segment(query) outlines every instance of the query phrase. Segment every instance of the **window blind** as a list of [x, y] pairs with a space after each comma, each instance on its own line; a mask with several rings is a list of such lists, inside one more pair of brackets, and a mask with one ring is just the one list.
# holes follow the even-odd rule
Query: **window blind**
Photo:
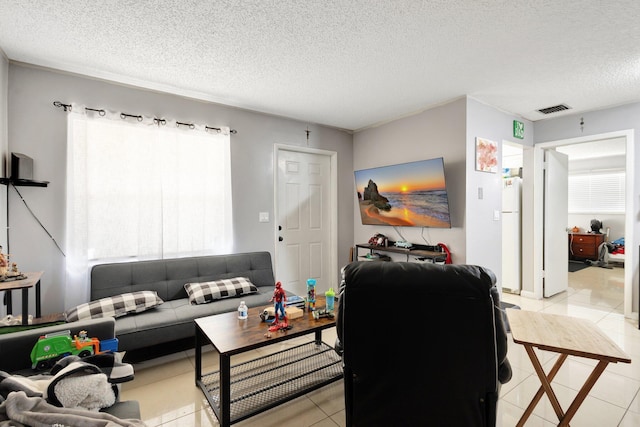
[[624, 213], [625, 209], [625, 171], [603, 171], [601, 172], [591, 172], [587, 174], [577, 174], [569, 175], [568, 180], [568, 205], [569, 213]]

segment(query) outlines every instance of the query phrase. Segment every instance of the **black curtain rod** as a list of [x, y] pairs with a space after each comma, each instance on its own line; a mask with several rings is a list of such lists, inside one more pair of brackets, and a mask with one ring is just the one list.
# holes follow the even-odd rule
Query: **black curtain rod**
[[[53, 105], [58, 108], [63, 108], [65, 112], [72, 111], [72, 104], [65, 104], [59, 101], [54, 101]], [[133, 118], [137, 119], [139, 121], [143, 121], [143, 115], [138, 115], [128, 114], [121, 111], [120, 116], [122, 119]], [[97, 109], [86, 107], [85, 108], [86, 111], [90, 111], [97, 112], [101, 116], [105, 116], [107, 112], [103, 109]], [[186, 126], [192, 129], [196, 128], [194, 124], [176, 121], [176, 127]], [[166, 120], [164, 119], [154, 118], [153, 121], [158, 125], [166, 125]], [[205, 131], [214, 130], [220, 133], [222, 128], [215, 127], [205, 126]], [[237, 130], [233, 129], [229, 129], [230, 134], [237, 134]]]

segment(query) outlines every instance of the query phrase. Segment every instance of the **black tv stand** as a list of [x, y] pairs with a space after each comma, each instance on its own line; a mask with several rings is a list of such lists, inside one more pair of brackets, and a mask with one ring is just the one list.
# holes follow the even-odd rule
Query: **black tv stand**
[[389, 242], [389, 246], [381, 246], [366, 244], [356, 244], [356, 251], [355, 249], [356, 260], [362, 260], [366, 257], [359, 257], [359, 249], [364, 249], [369, 251], [369, 253], [378, 252], [382, 252], [402, 254], [406, 255], [406, 261], [410, 261], [412, 257], [417, 260], [426, 259], [430, 260], [432, 262], [446, 262], [447, 254], [441, 250], [440, 246], [420, 245], [415, 244], [410, 248], [404, 248], [393, 246], [393, 242]]

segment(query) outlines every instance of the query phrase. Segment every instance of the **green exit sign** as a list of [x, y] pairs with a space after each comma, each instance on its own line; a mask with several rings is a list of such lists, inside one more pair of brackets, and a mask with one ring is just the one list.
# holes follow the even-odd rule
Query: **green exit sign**
[[524, 124], [525, 123], [515, 120], [513, 122], [513, 135], [515, 138], [524, 139]]

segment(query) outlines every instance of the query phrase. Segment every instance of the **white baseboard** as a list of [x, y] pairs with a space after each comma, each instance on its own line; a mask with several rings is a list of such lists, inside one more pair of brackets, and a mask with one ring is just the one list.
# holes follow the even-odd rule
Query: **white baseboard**
[[534, 292], [522, 290], [520, 294], [523, 297], [531, 299], [540, 299], [542, 298], [537, 298]]

